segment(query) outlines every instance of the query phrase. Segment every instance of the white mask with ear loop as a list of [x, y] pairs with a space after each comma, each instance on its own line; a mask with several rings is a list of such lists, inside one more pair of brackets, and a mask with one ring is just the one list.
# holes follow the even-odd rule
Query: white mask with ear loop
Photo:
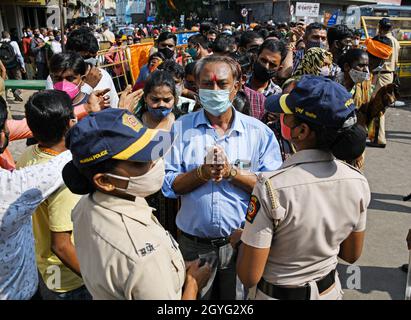
[[349, 74], [354, 83], [361, 83], [361, 82], [370, 80], [370, 74], [367, 69], [367, 72], [360, 71], [353, 69], [352, 68], [349, 72]]
[[105, 175], [119, 180], [128, 181], [128, 185], [126, 189], [115, 187], [116, 190], [121, 191], [129, 195], [143, 198], [153, 194], [159, 191], [163, 185], [165, 174], [165, 165], [162, 157], [155, 162], [153, 167], [149, 171], [143, 175], [134, 177], [127, 177], [106, 173]]

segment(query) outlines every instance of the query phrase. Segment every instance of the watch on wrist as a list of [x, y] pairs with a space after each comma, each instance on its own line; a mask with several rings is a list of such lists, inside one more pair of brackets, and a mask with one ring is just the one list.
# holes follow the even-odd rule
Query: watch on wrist
[[238, 173], [238, 171], [237, 167], [233, 166], [231, 166], [230, 169], [228, 177], [228, 181], [230, 181], [236, 177]]

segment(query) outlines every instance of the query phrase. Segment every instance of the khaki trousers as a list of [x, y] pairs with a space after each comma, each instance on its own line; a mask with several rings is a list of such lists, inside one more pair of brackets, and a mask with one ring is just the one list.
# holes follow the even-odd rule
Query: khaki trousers
[[[343, 294], [344, 294], [341, 285], [338, 275], [337, 271], [335, 274], [335, 282], [330, 288], [326, 290], [320, 295], [318, 289], [316, 282], [314, 281], [309, 282], [311, 290], [310, 300], [342, 300]], [[251, 288], [247, 299], [254, 300], [278, 300], [267, 295], [255, 287], [255, 292]]]
[[[379, 144], [386, 144], [385, 129], [385, 116], [381, 112], [380, 116], [373, 119], [370, 125], [369, 132], [369, 137], [370, 141]], [[393, 81], [393, 73], [381, 73], [376, 75], [377, 77], [376, 83], [374, 91], [374, 96], [380, 88], [392, 83]]]

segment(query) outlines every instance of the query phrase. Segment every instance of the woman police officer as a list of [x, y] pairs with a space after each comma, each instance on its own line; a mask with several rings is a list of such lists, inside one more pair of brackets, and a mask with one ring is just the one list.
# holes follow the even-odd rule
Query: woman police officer
[[177, 243], [163, 228], [153, 214], [144, 197], [157, 192], [162, 187], [165, 171], [162, 157], [171, 145], [172, 137], [169, 132], [145, 128], [130, 112], [120, 109], [107, 109], [100, 112], [91, 114], [69, 130], [65, 143], [72, 153], [74, 159], [63, 169], [63, 177], [66, 184], [73, 193], [85, 195], [73, 210], [72, 217], [74, 224], [74, 240], [84, 282], [94, 299], [195, 299], [198, 292], [205, 284], [210, 273], [210, 267], [206, 264], [200, 268], [199, 261], [190, 264], [186, 273], [186, 267]]
[[359, 171], [337, 158], [345, 161], [355, 159], [364, 151], [366, 136], [364, 129], [356, 123], [355, 106], [351, 96], [343, 86], [323, 77], [307, 75], [302, 77], [293, 90], [288, 94], [270, 97], [266, 102], [267, 111], [281, 114], [282, 135], [294, 145], [297, 152], [284, 162], [281, 168], [277, 171], [260, 175], [251, 197], [246, 217], [246, 224], [241, 236], [242, 243], [237, 264], [237, 272], [245, 286], [257, 290], [250, 290], [250, 298], [258, 299], [321, 300], [342, 298], [342, 292], [336, 269], [339, 257], [352, 264], [359, 258], [362, 250], [366, 220], [366, 210], [370, 200], [370, 192], [367, 180]]

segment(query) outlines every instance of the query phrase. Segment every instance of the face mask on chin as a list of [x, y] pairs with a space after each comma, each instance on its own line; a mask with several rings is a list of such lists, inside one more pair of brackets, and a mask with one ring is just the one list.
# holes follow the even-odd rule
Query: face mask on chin
[[224, 113], [232, 106], [232, 102], [230, 100], [230, 93], [233, 91], [225, 90], [217, 90], [203, 89], [199, 89], [199, 99], [202, 107], [208, 112], [214, 116], [218, 116]]
[[164, 182], [165, 170], [164, 160], [161, 157], [148, 172], [143, 175], [134, 177], [127, 177], [106, 173], [105, 175], [119, 180], [128, 181], [128, 185], [126, 189], [115, 187], [115, 189], [131, 196], [144, 198], [150, 195], [154, 194], [160, 190]]

